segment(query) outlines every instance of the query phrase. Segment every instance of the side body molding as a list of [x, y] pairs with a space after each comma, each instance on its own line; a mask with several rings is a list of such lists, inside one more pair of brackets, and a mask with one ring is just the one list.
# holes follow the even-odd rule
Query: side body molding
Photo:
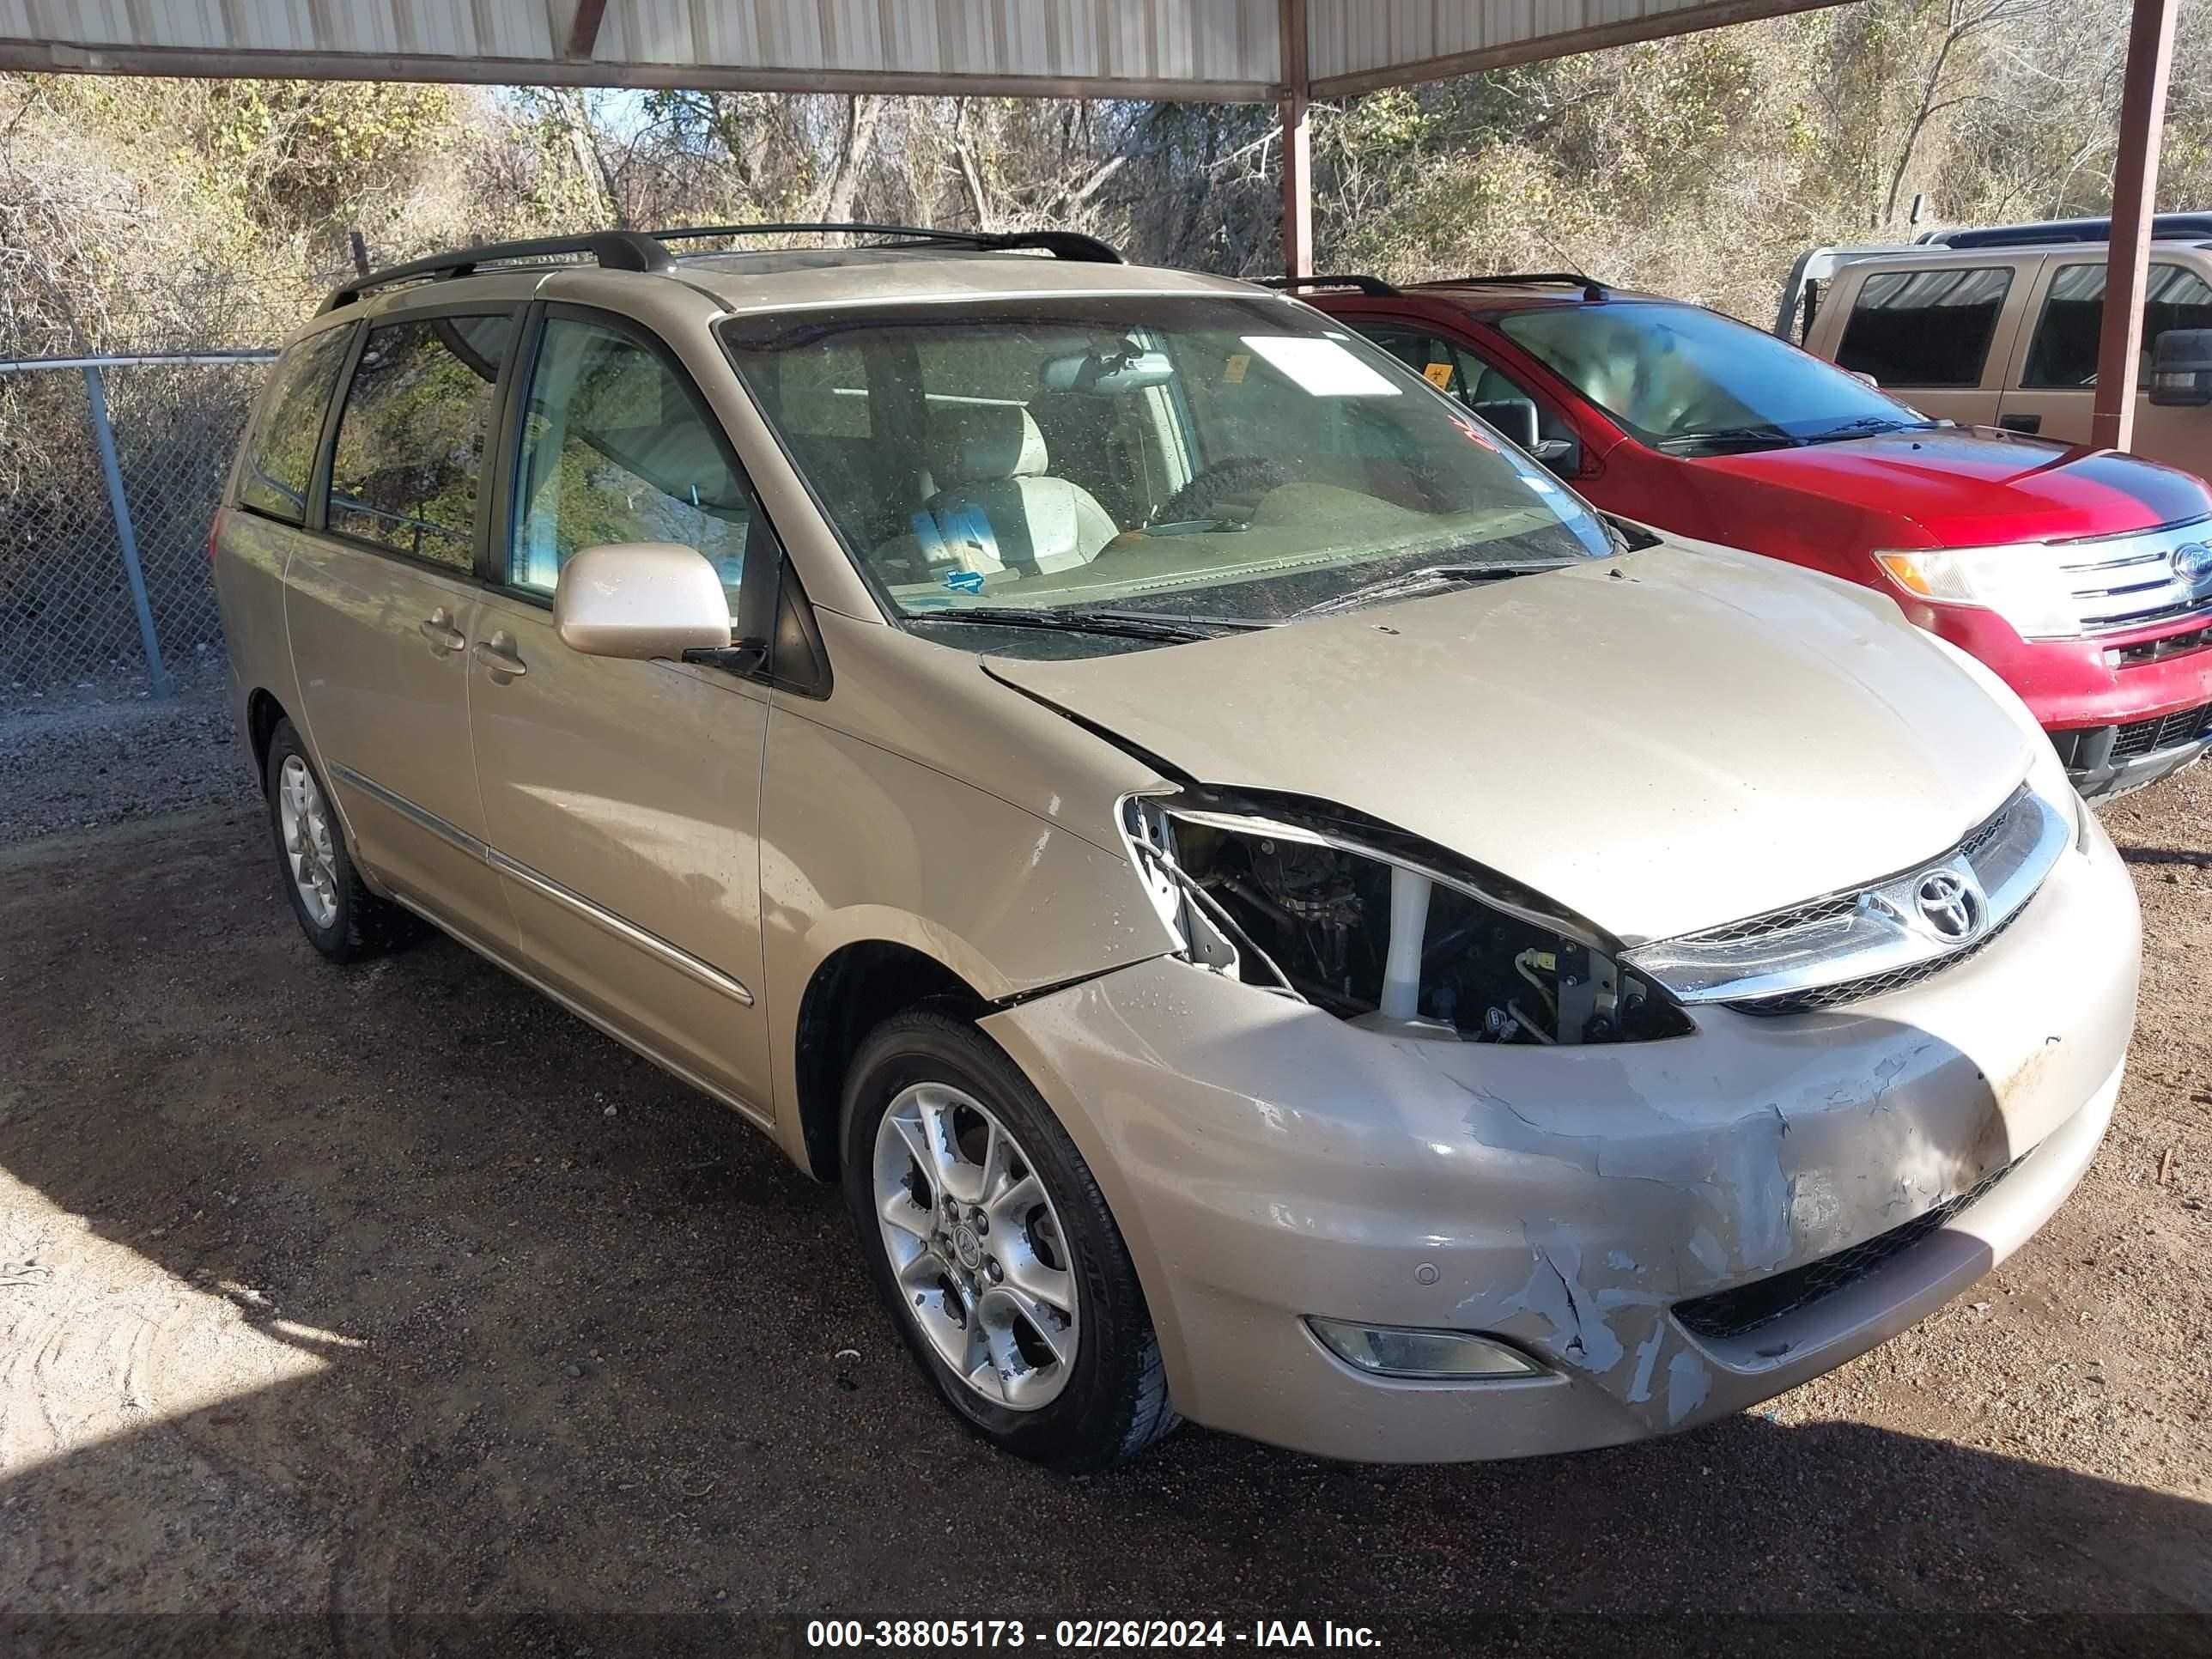
[[744, 1006], [753, 1006], [754, 994], [744, 983], [714, 965], [642, 928], [527, 865], [512, 858], [444, 819], [341, 763], [331, 762], [328, 768], [336, 778], [372, 797], [495, 870], [520, 881], [621, 939], [654, 956]]

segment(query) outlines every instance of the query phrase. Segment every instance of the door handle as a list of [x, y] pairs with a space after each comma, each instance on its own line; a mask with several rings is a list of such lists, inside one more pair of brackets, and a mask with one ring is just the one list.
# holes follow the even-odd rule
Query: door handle
[[431, 615], [418, 624], [421, 634], [437, 648], [446, 652], [457, 652], [465, 648], [467, 643], [465, 637], [454, 625], [454, 617], [447, 608], [439, 605]]
[[494, 633], [489, 641], [479, 641], [473, 648], [473, 655], [487, 667], [495, 678], [501, 680], [521, 677], [527, 672], [526, 665], [517, 652], [513, 636], [502, 630]]
[[2027, 434], [2039, 433], [2040, 416], [2037, 414], [2015, 414], [2001, 416], [1998, 424], [2002, 428]]

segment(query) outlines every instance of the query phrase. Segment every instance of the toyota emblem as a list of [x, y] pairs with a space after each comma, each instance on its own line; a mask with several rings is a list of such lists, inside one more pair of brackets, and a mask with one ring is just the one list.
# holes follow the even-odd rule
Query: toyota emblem
[[1964, 878], [1948, 868], [1936, 870], [1923, 877], [1916, 886], [1915, 899], [1921, 917], [1936, 935], [1948, 940], [1962, 940], [1972, 935], [1979, 923], [1980, 896]]

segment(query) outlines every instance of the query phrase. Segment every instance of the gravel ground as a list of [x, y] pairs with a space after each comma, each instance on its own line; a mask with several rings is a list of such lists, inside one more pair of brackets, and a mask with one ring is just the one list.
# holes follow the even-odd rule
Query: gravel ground
[[[2148, 931], [2142, 1017], [2116, 1129], [2075, 1199], [2014, 1261], [1914, 1332], [1764, 1409], [1661, 1443], [1529, 1463], [1421, 1469], [1338, 1467], [1188, 1428], [1131, 1469], [1072, 1481], [994, 1456], [963, 1432], [927, 1390], [867, 1291], [836, 1200], [721, 1111], [443, 939], [353, 971], [317, 958], [284, 908], [257, 803], [234, 792], [218, 709], [186, 698], [98, 732], [67, 715], [0, 737], [0, 1644], [13, 1651], [800, 1652], [808, 1617], [1024, 1617], [1048, 1650], [1052, 1619], [1148, 1613], [1224, 1617], [1231, 1650], [1259, 1619], [1305, 1617], [1369, 1626], [1390, 1652], [2212, 1652], [2212, 1040], [2200, 967], [2212, 951], [2212, 767], [2167, 781], [2107, 814], [2135, 869]], [[171, 811], [137, 819], [105, 782], [153, 763]]]
[[43, 694], [0, 693], [0, 846], [71, 829], [167, 812], [204, 802], [249, 802], [253, 799], [250, 768], [234, 749], [225, 672], [219, 664], [185, 675], [174, 696], [153, 700], [137, 682], [91, 684]]

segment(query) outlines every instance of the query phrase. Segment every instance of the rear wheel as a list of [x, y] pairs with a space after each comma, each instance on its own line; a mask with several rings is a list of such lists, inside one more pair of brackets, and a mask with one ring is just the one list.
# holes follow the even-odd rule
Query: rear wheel
[[316, 948], [333, 961], [349, 962], [373, 957], [413, 935], [415, 925], [410, 913], [369, 891], [354, 866], [324, 786], [289, 718], [273, 729], [267, 756], [264, 784], [272, 835], [285, 871], [287, 893], [301, 927]]
[[845, 1103], [843, 1179], [847, 1200], [873, 1275], [908, 1346], [950, 1404], [975, 1429], [1006, 1450], [1065, 1470], [1091, 1469], [1133, 1456], [1174, 1426], [1155, 1334], [1126, 1247], [1081, 1155], [1017, 1066], [970, 1025], [933, 1012], [914, 1012], [888, 1020], [865, 1041], [850, 1072]]

